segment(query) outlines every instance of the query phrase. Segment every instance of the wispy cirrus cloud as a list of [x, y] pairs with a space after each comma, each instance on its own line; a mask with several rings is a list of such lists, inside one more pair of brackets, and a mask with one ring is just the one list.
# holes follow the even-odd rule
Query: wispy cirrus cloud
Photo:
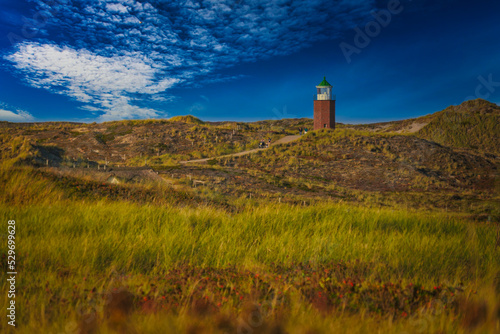
[[172, 98], [167, 90], [174, 86], [191, 87], [233, 78], [221, 78], [216, 70], [238, 64], [296, 52], [320, 40], [337, 37], [344, 31], [369, 17], [369, 13], [375, 6], [375, 1], [349, 0], [216, 0], [141, 1], [131, 0], [107, 1], [101, 0], [93, 1], [32, 0], [49, 17], [42, 35], [50, 37], [18, 45], [14, 51], [6, 57], [22, 78], [30, 85], [66, 95], [88, 104], [86, 108], [101, 114], [102, 119], [155, 117], [164, 115], [161, 111], [137, 106], [135, 102], [167, 100]]

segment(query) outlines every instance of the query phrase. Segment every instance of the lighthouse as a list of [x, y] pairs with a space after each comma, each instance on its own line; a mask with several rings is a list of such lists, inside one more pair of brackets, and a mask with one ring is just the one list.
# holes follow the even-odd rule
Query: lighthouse
[[332, 87], [327, 81], [325, 76], [323, 80], [317, 87], [317, 93], [314, 100], [314, 130], [316, 130], [324, 128], [335, 129], [335, 95], [332, 95]]

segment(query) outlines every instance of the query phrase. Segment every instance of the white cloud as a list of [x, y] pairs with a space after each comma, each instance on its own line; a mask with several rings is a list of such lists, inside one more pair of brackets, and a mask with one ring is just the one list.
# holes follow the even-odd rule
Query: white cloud
[[25, 43], [18, 46], [18, 50], [5, 58], [11, 61], [16, 69], [28, 74], [25, 80], [34, 87], [45, 88], [57, 93], [68, 95], [81, 102], [100, 105], [105, 114], [101, 117], [131, 118], [142, 117], [156, 117], [160, 113], [151, 109], [137, 107], [130, 104], [132, 100], [128, 95], [151, 95], [163, 92], [175, 85], [180, 80], [175, 78], [162, 78], [162, 68], [157, 66], [153, 61], [138, 53], [130, 53], [125, 55], [112, 57], [103, 57], [84, 49], [77, 50], [53, 45], [34, 43]]
[[33, 0], [38, 10], [44, 10], [50, 17], [41, 32], [45, 36], [57, 36], [57, 43], [49, 38], [39, 42], [26, 42], [17, 46], [15, 51], [6, 57], [24, 80], [29, 85], [69, 96], [94, 108], [104, 113], [101, 117], [118, 117], [129, 118], [160, 115], [159, 111], [136, 106], [132, 103], [172, 99], [165, 92], [182, 81], [184, 87], [192, 87], [223, 80], [231, 80], [238, 77], [221, 78], [217, 71], [243, 62], [250, 62], [281, 55], [291, 54], [309, 46], [315, 42], [340, 36], [342, 32], [367, 19], [372, 19], [369, 13], [375, 6], [375, 0], [176, 0], [169, 1], [159, 0], [96, 0], [91, 2], [84, 0], [63, 1]]
[[[165, 1], [161, 0], [149, 0], [143, 3], [135, 0], [117, 0], [113, 1], [97, 0], [91, 3], [83, 0], [75, 0], [69, 3], [52, 5], [52, 10], [58, 13], [49, 22], [56, 29], [61, 26], [67, 27], [63, 33], [66, 44], [71, 42], [102, 55], [103, 46], [95, 41], [105, 41], [107, 52], [137, 51], [147, 54], [153, 51], [159, 52], [155, 60], [161, 63], [165, 57], [175, 56], [183, 60], [176, 66], [181, 66], [190, 71], [194, 66], [203, 67], [210, 72], [217, 68], [231, 66], [243, 61], [252, 61], [263, 58], [294, 53], [316, 41], [338, 36], [346, 29], [363, 20], [371, 19], [370, 11], [375, 8], [375, 0], [296, 0], [292, 1], [278, 0], [204, 0], [200, 1], [186, 0]], [[47, 8], [47, 0], [33, 0], [41, 8]], [[210, 61], [201, 63], [201, 59]], [[135, 29], [130, 28], [131, 23]]]
[[106, 10], [110, 12], [116, 12], [124, 14], [124, 13], [128, 13], [128, 8], [122, 5], [123, 4], [115, 3], [108, 4], [110, 3], [106, 4]]
[[29, 113], [25, 111], [21, 110], [19, 110], [15, 111], [15, 112], [3, 109], [0, 108], [0, 120], [4, 121], [15, 122], [27, 122], [34, 121], [34, 117]]
[[165, 117], [165, 114], [161, 114], [156, 110], [149, 108], [145, 108], [133, 105], [130, 103], [130, 99], [122, 96], [122, 97], [112, 99], [106, 105], [106, 113], [102, 115], [97, 119], [100, 121], [107, 121], [118, 120], [126, 118], [152, 118]]
[[189, 114], [197, 114], [197, 113], [205, 110], [207, 108], [201, 103], [195, 103], [186, 109]]

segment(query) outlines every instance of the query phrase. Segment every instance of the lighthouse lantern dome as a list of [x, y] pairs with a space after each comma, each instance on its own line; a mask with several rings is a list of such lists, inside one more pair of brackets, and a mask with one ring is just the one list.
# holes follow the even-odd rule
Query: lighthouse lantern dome
[[328, 83], [325, 76], [323, 80], [317, 87], [316, 85], [317, 91], [317, 100], [332, 100], [334, 99], [332, 95], [332, 85]]

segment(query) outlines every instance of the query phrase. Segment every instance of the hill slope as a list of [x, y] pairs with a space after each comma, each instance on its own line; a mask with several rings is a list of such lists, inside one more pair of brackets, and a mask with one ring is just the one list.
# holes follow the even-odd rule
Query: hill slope
[[429, 123], [415, 134], [419, 137], [427, 139], [443, 145], [459, 148], [471, 149], [500, 155], [500, 107], [490, 102], [480, 99], [465, 102], [458, 106], [451, 106], [442, 111], [433, 114]]
[[178, 161], [217, 156], [256, 148], [260, 139], [270, 137], [274, 141], [287, 135], [294, 134], [299, 126], [312, 127], [312, 120], [302, 119], [263, 121], [251, 123], [221, 122], [203, 122], [191, 116], [185, 116], [164, 120], [137, 120], [84, 124], [61, 122], [39, 123], [16, 123], [0, 122], [0, 159], [5, 160], [20, 157], [23, 161], [38, 165], [46, 165], [48, 159], [49, 166], [87, 166], [87, 162], [94, 165], [106, 163], [133, 166], [141, 166], [146, 163], [157, 166], [168, 164], [174, 164]]
[[[430, 206], [448, 207], [448, 197], [458, 199], [457, 206], [463, 206], [459, 200], [466, 197], [468, 201], [489, 201], [498, 198], [497, 182], [499, 154], [499, 107], [484, 100], [474, 100], [420, 118], [394, 122], [353, 126], [340, 124], [335, 131], [323, 130], [310, 132], [295, 142], [272, 146], [269, 150], [255, 152], [248, 156], [236, 157], [222, 157], [226, 154], [255, 149], [260, 139], [270, 137], [273, 143], [288, 135], [297, 134], [297, 127], [312, 127], [312, 119], [298, 119], [244, 123], [227, 122], [201, 123], [192, 117], [182, 117], [169, 120], [152, 120], [109, 122], [100, 124], [50, 123], [20, 124], [1, 122], [0, 147], [1, 159], [8, 162], [3, 165], [24, 164], [55, 167], [51, 172], [75, 178], [88, 178], [101, 184], [116, 180], [123, 183], [160, 182], [156, 179], [146, 180], [137, 167], [147, 165], [155, 169], [147, 175], [157, 175], [175, 188], [231, 198], [251, 196], [275, 200], [330, 199], [364, 200], [367, 196], [383, 196], [386, 204], [391, 205], [407, 195], [424, 197]], [[182, 160], [201, 159], [203, 164], [179, 165]], [[118, 168], [125, 167], [133, 170], [122, 171]], [[101, 168], [107, 162], [107, 169]], [[417, 202], [412, 198], [408, 202]]]
[[357, 131], [347, 130], [326, 131], [322, 130], [313, 132], [290, 144], [274, 147], [258, 155], [240, 157], [224, 164], [236, 164], [240, 168], [256, 171], [256, 178], [270, 178], [282, 186], [295, 184], [298, 188], [302, 188], [313, 193], [333, 194], [339, 191], [338, 187], [358, 190], [383, 192], [390, 191], [444, 191], [460, 192], [466, 190], [473, 190], [486, 194], [494, 191], [494, 182], [497, 171], [494, 159], [464, 152], [458, 152], [450, 148], [413, 136], [374, 134], [367, 135]]
[[451, 106], [441, 111], [428, 115], [417, 118], [397, 121], [349, 126], [349, 128], [378, 133], [390, 133], [411, 134], [446, 146], [463, 149], [471, 149], [475, 151], [500, 155], [500, 115], [500, 106], [481, 99], [477, 99], [464, 102], [457, 106]]

